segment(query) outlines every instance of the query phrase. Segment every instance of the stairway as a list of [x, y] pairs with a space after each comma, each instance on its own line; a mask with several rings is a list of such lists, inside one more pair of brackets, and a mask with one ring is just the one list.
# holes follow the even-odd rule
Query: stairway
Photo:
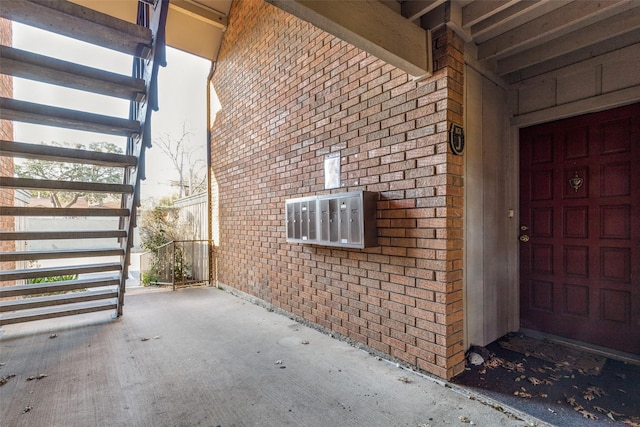
[[[169, 0], [140, 0], [136, 25], [64, 0], [1, 0], [0, 17], [131, 55], [133, 66], [131, 76], [106, 71], [7, 46], [0, 46], [0, 73], [122, 99], [130, 101], [129, 118], [111, 117], [89, 111], [80, 111], [0, 97], [0, 119], [121, 136], [126, 138], [126, 153], [120, 154], [5, 140], [0, 140], [0, 156], [16, 159], [28, 159], [116, 168], [123, 170], [123, 182], [119, 184], [103, 182], [81, 182], [70, 180], [20, 178], [11, 176], [0, 176], [0, 190], [84, 192], [118, 194], [121, 198], [120, 208], [0, 206], [0, 215], [13, 216], [18, 221], [22, 218], [39, 218], [48, 222], [45, 230], [0, 231], [0, 240], [16, 242], [17, 251], [0, 253], [0, 261], [21, 267], [0, 271], [0, 325], [114, 309], [114, 316], [122, 316], [125, 289], [139, 197], [140, 180], [144, 178], [144, 150], [150, 146], [150, 119], [152, 111], [157, 109], [157, 74], [159, 66], [164, 66], [164, 30]], [[88, 219], [70, 222], [91, 223], [91, 218], [98, 219], [110, 218], [114, 226], [109, 229], [73, 229], [69, 227], [69, 218]], [[51, 249], [53, 240], [65, 249]], [[21, 246], [36, 248], [20, 251]]]

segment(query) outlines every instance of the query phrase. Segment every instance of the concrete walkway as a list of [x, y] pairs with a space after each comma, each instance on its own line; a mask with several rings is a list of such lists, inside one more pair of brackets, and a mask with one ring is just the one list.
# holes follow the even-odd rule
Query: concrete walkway
[[[6, 326], [0, 337], [0, 378], [9, 378], [0, 389], [0, 424], [4, 426], [294, 426], [462, 426], [472, 424], [482, 426], [522, 426], [535, 424], [534, 420], [508, 408], [497, 408], [469, 397], [459, 390], [372, 356], [361, 350], [223, 291], [212, 288], [194, 288], [171, 292], [140, 292], [127, 296], [124, 316], [117, 320], [110, 320], [110, 312]], [[47, 375], [39, 379], [27, 380], [41, 374]]]

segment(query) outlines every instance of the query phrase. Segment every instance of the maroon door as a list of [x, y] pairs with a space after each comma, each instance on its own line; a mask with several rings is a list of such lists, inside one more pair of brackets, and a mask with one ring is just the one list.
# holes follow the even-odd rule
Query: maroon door
[[521, 327], [528, 328], [631, 353], [640, 354], [640, 104], [522, 129], [520, 133], [520, 221]]

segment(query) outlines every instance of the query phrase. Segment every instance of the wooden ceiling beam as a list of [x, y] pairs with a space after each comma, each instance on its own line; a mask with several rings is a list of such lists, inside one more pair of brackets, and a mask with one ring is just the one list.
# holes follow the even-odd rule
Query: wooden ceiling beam
[[191, 1], [183, 0], [171, 0], [169, 4], [169, 8], [179, 12], [197, 20], [201, 21], [209, 25], [211, 25], [223, 31], [225, 31], [228, 25], [226, 16], [215, 10]]
[[375, 0], [357, 1], [272, 0], [266, 1], [293, 15], [310, 23], [406, 72], [417, 79], [428, 77], [432, 74], [432, 59], [430, 37], [430, 32], [422, 28]]
[[508, 8], [517, 3], [520, 0], [485, 0], [483, 1], [473, 1], [462, 8], [462, 26], [466, 29], [479, 22], [486, 19], [499, 12]]
[[572, 0], [524, 0], [507, 8], [476, 24], [472, 25], [469, 30], [477, 44], [482, 43], [505, 32], [515, 28], [565, 5]]
[[579, 1], [570, 3], [551, 12], [532, 20], [520, 26], [478, 45], [478, 59], [482, 61], [495, 57], [499, 59], [508, 54], [516, 53], [533, 46], [558, 38], [575, 30], [609, 17], [633, 6], [631, 0], [608, 0], [604, 1]]
[[403, 16], [411, 21], [421, 18], [421, 17], [445, 2], [447, 0], [416, 0], [414, 1], [406, 1], [402, 2], [401, 7], [401, 12]]
[[624, 12], [594, 24], [579, 29], [553, 42], [537, 46], [510, 56], [498, 61], [498, 74], [505, 75], [556, 58], [563, 56], [609, 39], [622, 36], [640, 29], [640, 7], [633, 8], [633, 13]]

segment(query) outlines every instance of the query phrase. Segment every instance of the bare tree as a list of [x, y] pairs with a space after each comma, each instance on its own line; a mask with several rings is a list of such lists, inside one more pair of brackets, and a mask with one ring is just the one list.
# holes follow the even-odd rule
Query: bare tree
[[171, 161], [178, 175], [178, 180], [171, 183], [179, 188], [179, 197], [183, 197], [195, 194], [206, 189], [206, 163], [198, 149], [191, 141], [193, 133], [186, 128], [186, 124], [183, 122], [181, 134], [176, 138], [168, 132], [153, 142], [160, 148], [160, 149]]

